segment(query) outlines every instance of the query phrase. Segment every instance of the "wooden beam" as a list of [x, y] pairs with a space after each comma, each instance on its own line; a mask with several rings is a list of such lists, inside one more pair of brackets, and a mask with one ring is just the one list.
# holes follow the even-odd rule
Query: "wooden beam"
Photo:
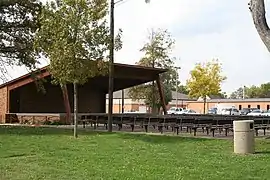
[[155, 79], [156, 74], [152, 75], [154, 74], [141, 73], [141, 72], [136, 73], [128, 72], [117, 72], [117, 74], [115, 74], [115, 78], [124, 79], [130, 79], [141, 80], [145, 80], [150, 81]]
[[[19, 82], [15, 82], [12, 84], [8, 85], [8, 90], [16, 89], [17, 88], [33, 82], [36, 80], [31, 77], [28, 77], [22, 80], [17, 81]], [[44, 72], [37, 75], [37, 77], [38, 79], [46, 77], [50, 75], [51, 74], [47, 71]]]
[[164, 113], [165, 116], [167, 114], [166, 103], [165, 102], [164, 91], [161, 80], [160, 81], [160, 77], [159, 74], [156, 80], [158, 87], [160, 97], [162, 104], [162, 106]]
[[10, 111], [10, 91], [7, 87], [7, 93], [6, 106], [6, 113], [9, 113]]

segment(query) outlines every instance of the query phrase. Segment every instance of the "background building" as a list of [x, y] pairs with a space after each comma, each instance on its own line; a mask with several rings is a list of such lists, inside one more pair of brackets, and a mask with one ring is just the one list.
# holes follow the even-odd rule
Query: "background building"
[[[145, 106], [145, 100], [143, 99], [136, 101], [132, 100], [129, 96], [129, 92], [128, 94], [129, 89], [123, 89], [124, 93], [121, 92], [123, 91], [118, 91], [114, 92], [113, 108], [113, 112], [116, 113], [122, 113], [122, 101], [124, 101], [124, 112], [139, 112], [144, 113], [149, 112], [149, 108], [146, 104]], [[167, 109], [171, 108], [170, 107], [178, 105], [178, 107], [185, 107], [187, 106], [187, 102], [196, 101], [189, 98], [188, 95], [187, 95], [173, 91], [172, 94], [172, 101], [168, 103]], [[107, 107], [106, 109], [108, 113], [108, 96], [107, 94], [106, 107]], [[122, 93], [124, 98], [122, 100]]]
[[[256, 108], [264, 110], [266, 110], [270, 109], [270, 98], [263, 98], [241, 99], [223, 99], [218, 96], [210, 96], [212, 97], [207, 97], [206, 106], [206, 113], [209, 108], [215, 107], [219, 104], [221, 104], [225, 106], [234, 106], [238, 109], [240, 110], [244, 108]], [[195, 111], [199, 113], [203, 113], [203, 99], [201, 98], [195, 99], [195, 100], [190, 98], [186, 95], [181, 93], [176, 93], [174, 90], [172, 93], [173, 100], [167, 105], [167, 109], [171, 108], [169, 107], [175, 107], [178, 103], [178, 107], [182, 107], [195, 110]], [[140, 101], [135, 101], [130, 98], [128, 93], [128, 89], [124, 89], [124, 112], [143, 112], [141, 113], [149, 112], [149, 107], [145, 105], [144, 100], [144, 99], [138, 100]], [[114, 93], [113, 108], [113, 112], [116, 113], [122, 113], [122, 91], [117, 91]], [[108, 94], [107, 96], [106, 105], [108, 111]]]
[[[206, 113], [208, 109], [216, 106], [219, 104], [231, 106], [236, 106], [234, 107], [240, 110], [244, 108], [257, 108], [262, 110], [266, 110], [270, 109], [270, 98], [261, 98], [243, 99], [214, 99], [208, 98], [206, 102]], [[196, 100], [198, 101], [191, 101], [187, 102], [187, 108], [193, 109], [194, 110], [199, 113], [203, 113], [203, 100], [201, 99]]]

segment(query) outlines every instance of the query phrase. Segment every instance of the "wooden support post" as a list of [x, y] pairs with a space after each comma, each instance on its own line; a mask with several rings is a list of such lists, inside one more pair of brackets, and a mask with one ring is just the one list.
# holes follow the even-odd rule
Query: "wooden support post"
[[7, 94], [6, 99], [7, 97], [6, 102], [6, 109], [5, 113], [10, 113], [10, 91], [7, 87]]
[[121, 107], [122, 111], [121, 111], [123, 115], [124, 111], [124, 97], [125, 99], [124, 94], [124, 88], [122, 91], [122, 95], [121, 98], [122, 96], [122, 101], [121, 105], [123, 105]]
[[158, 76], [156, 80], [158, 87], [160, 97], [162, 104], [162, 106], [164, 113], [165, 116], [167, 114], [166, 103], [165, 104], [164, 90], [162, 86], [161, 79], [160, 81], [160, 76]]

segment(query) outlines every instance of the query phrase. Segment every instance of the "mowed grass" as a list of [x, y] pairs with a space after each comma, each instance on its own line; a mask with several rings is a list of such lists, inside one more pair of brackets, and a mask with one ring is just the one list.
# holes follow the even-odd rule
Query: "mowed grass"
[[132, 179], [141, 180], [161, 180], [165, 179], [172, 180], [199, 180], [203, 179], [212, 180], [239, 180], [270, 179], [270, 141], [266, 139], [258, 139], [256, 142], [256, 151], [260, 153], [253, 155], [236, 155], [232, 153], [233, 149], [233, 144], [232, 140], [222, 140], [178, 137], [121, 133], [104, 133], [81, 131], [78, 139], [72, 138], [72, 130], [68, 130], [52, 128], [6, 127], [0, 127], [0, 180], [40, 180], [44, 179], [61, 180], [75, 179], [84, 180], [122, 180]]

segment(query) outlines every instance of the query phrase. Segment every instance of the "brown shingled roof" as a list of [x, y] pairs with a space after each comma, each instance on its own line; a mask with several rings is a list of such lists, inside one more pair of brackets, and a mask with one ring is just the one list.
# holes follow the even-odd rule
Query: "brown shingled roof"
[[[49, 66], [45, 66], [37, 70], [38, 71], [31, 72], [19, 77], [7, 82], [0, 85], [0, 88], [11, 85], [16, 84], [16, 83], [31, 77], [33, 73], [37, 73], [39, 71], [42, 73], [40, 74], [45, 74], [45, 75], [41, 77], [46, 77], [50, 75], [47, 69], [48, 67]], [[114, 67], [117, 68], [125, 68], [140, 69], [152, 71], [159, 73], [157, 74], [162, 73], [167, 71], [166, 69], [156, 68], [142, 66], [136, 65], [123, 64], [119, 63], [114, 63]]]

